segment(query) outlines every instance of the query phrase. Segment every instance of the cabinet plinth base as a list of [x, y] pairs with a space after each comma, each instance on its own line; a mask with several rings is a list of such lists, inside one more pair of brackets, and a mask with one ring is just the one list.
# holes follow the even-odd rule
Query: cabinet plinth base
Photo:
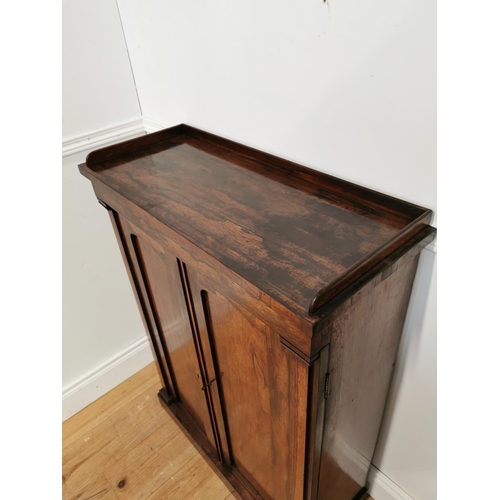
[[[162, 405], [167, 412], [174, 420], [181, 430], [196, 447], [204, 452], [204, 458], [208, 458], [207, 463], [217, 472], [223, 475], [226, 480], [232, 485], [243, 500], [264, 500], [262, 496], [252, 488], [246, 480], [242, 477], [238, 471], [220, 462], [203, 431], [184, 408], [177, 402], [175, 398], [169, 396], [165, 388], [162, 388], [158, 393], [158, 397]], [[367, 488], [363, 487], [351, 500], [364, 500], [367, 494]]]
[[169, 396], [165, 388], [162, 388], [158, 393], [158, 395], [159, 399], [169, 406], [170, 405], [174, 402], [175, 402], [175, 398], [171, 396]]
[[196, 448], [204, 452], [204, 458], [208, 458], [207, 462], [212, 468], [216, 472], [223, 475], [226, 480], [231, 484], [243, 500], [265, 500], [256, 491], [239, 477], [239, 473], [228, 466], [220, 462], [218, 457], [207, 438], [199, 426], [184, 408], [184, 407], [173, 398], [169, 398], [166, 389], [162, 388], [158, 393], [159, 401], [167, 412], [174, 420], [181, 430]]
[[352, 500], [362, 500], [366, 498], [367, 496], [368, 490], [367, 492], [367, 487], [363, 487], [353, 498]]

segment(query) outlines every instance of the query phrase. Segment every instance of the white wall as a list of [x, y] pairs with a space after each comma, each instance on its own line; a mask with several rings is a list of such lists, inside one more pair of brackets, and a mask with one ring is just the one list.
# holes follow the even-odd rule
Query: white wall
[[126, 137], [142, 134], [142, 119], [117, 7], [114, 0], [69, 0], [63, 2], [63, 151], [79, 153], [64, 158], [62, 173], [63, 195], [63, 350], [62, 380], [63, 384], [63, 419], [79, 410], [152, 360], [143, 328], [128, 281], [107, 213], [97, 202], [90, 183], [78, 173], [77, 163], [84, 161], [89, 142], [93, 148]]
[[[144, 117], [168, 125], [184, 122], [436, 210], [436, 0], [413, 2], [406, 0], [353, 0], [348, 2], [312, 0], [246, 0], [239, 2], [229, 0], [151, 1], [118, 0]], [[388, 408], [375, 461], [377, 468], [372, 471], [372, 492], [377, 500], [403, 499], [428, 500], [436, 499], [436, 310], [434, 253], [425, 249], [417, 277]]]
[[142, 118], [120, 20], [119, 14], [115, 0], [63, 0], [63, 55], [63, 96], [63, 139], [67, 140], [111, 126]]
[[430, 246], [422, 252], [406, 320], [387, 407], [374, 461], [377, 470], [373, 471], [375, 479], [372, 489], [372, 494], [376, 500], [389, 500], [396, 499], [407, 500], [402, 491], [398, 491], [399, 496], [390, 495], [395, 482], [411, 498], [418, 500], [432, 500], [437, 498], [437, 424], [436, 419], [437, 405], [437, 296], [436, 255]]
[[63, 162], [63, 329], [62, 345], [63, 420], [80, 410], [153, 360], [121, 256], [107, 212], [97, 201], [90, 182], [79, 173], [77, 164], [85, 161], [86, 151], [66, 157]]

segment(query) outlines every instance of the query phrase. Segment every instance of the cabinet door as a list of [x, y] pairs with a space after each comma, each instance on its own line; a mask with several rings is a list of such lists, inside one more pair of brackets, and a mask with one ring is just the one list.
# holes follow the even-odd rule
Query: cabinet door
[[215, 449], [215, 443], [204, 386], [200, 362], [196, 329], [189, 314], [186, 294], [189, 293], [184, 284], [181, 271], [182, 264], [178, 259], [163, 248], [158, 248], [141, 236], [138, 230], [125, 219], [119, 220], [121, 237], [128, 251], [130, 261], [144, 312], [149, 321], [147, 325], [164, 378], [167, 391], [170, 397], [183, 406], [205, 433]]
[[[216, 404], [220, 399], [220, 409], [216, 408], [218, 428], [224, 458], [260, 495], [267, 499], [299, 500], [304, 496], [304, 484], [308, 367], [300, 358], [280, 343], [279, 336], [266, 325], [250, 314], [244, 305], [233, 302], [218, 291], [208, 291], [210, 283], [203, 283], [203, 278], [188, 269], [189, 280], [193, 294], [193, 301], [199, 323], [204, 350], [211, 350], [213, 365], [208, 363], [209, 376], [215, 380], [210, 387]], [[225, 449], [224, 436], [227, 442], [227, 459]]]

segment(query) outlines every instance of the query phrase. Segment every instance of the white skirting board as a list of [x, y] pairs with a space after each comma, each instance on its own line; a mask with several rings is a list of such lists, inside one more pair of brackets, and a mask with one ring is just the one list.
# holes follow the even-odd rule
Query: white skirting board
[[91, 370], [62, 388], [62, 420], [64, 421], [130, 377], [153, 361], [153, 357], [147, 337], [144, 336]]
[[341, 469], [353, 478], [358, 478], [363, 477], [368, 471], [368, 476], [367, 487], [372, 497], [376, 500], [415, 500], [383, 473], [373, 465], [361, 454], [355, 450], [339, 435], [336, 439], [336, 445], [339, 451], [336, 455], [336, 459]]
[[411, 496], [395, 483], [387, 476], [374, 466], [372, 466], [369, 473], [368, 480], [368, 489], [371, 496], [376, 500], [416, 500]]
[[106, 146], [110, 144], [121, 142], [144, 134], [144, 123], [142, 118], [140, 118], [116, 125], [105, 127], [94, 131], [69, 138], [63, 140], [62, 145], [62, 156], [64, 157], [79, 152], [90, 149], [95, 149]]
[[166, 124], [158, 121], [154, 119], [146, 117], [143, 117], [143, 126], [146, 133], [153, 133], [155, 132], [169, 127], [170, 126]]

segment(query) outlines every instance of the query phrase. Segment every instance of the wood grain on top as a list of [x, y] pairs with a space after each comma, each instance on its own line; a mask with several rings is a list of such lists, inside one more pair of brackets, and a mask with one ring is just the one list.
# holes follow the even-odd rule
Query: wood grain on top
[[298, 315], [305, 317], [314, 312], [428, 225], [431, 215], [430, 211], [204, 132], [185, 125], [175, 127], [93, 152], [80, 167], [81, 172], [90, 179], [98, 179], [195, 244]]

